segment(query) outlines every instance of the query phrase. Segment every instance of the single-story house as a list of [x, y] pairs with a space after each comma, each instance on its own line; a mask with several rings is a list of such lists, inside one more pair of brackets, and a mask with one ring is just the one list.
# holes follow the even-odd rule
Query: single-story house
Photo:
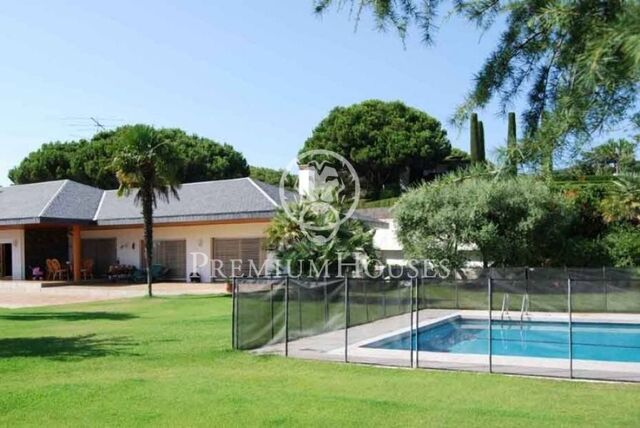
[[[104, 275], [111, 264], [143, 266], [143, 225], [140, 208], [133, 203], [133, 196], [119, 198], [115, 190], [106, 191], [69, 180], [61, 180], [0, 188], [0, 278], [29, 279], [32, 267], [39, 266], [44, 270], [46, 258], [56, 258], [62, 263], [72, 263], [74, 279], [79, 279], [79, 265], [73, 264], [73, 260], [89, 258], [94, 260], [95, 275]], [[191, 272], [198, 272], [204, 281], [212, 277], [208, 260], [215, 258], [222, 260], [239, 259], [261, 263], [267, 256], [262, 242], [266, 228], [278, 207], [278, 188], [251, 178], [239, 178], [197, 183], [184, 184], [179, 191], [180, 200], [171, 199], [170, 203], [159, 202], [154, 214], [154, 261], [168, 267], [171, 279], [186, 280]]]
[[[68, 263], [71, 276], [76, 281], [81, 278], [80, 265], [73, 260], [93, 259], [96, 277], [104, 276], [111, 265], [144, 266], [143, 223], [139, 206], [134, 205], [133, 196], [119, 197], [116, 190], [104, 190], [67, 180], [53, 181], [0, 188], [0, 279], [30, 279], [33, 267], [46, 268], [45, 260], [55, 258], [63, 264]], [[225, 272], [230, 272], [230, 259], [241, 259], [243, 272], [247, 270], [251, 259], [257, 267], [270, 258], [263, 243], [265, 231], [279, 206], [279, 188], [251, 178], [239, 178], [186, 184], [180, 188], [178, 201], [172, 198], [169, 203], [159, 202], [154, 214], [154, 262], [169, 268], [169, 279], [186, 281], [191, 273], [197, 272], [203, 281], [216, 280], [216, 272], [211, 263], [211, 259], [223, 260]]]

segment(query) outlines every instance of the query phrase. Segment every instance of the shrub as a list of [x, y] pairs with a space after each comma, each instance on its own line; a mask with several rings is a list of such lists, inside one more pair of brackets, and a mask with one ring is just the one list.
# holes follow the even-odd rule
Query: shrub
[[552, 192], [546, 184], [530, 177], [514, 177], [506, 179], [471, 178], [459, 180], [448, 177], [419, 187], [402, 196], [394, 209], [398, 230], [398, 238], [402, 243], [408, 256], [412, 258], [448, 259], [453, 268], [462, 265], [466, 259], [461, 247], [471, 245], [478, 249], [485, 265], [505, 266], [524, 265], [536, 266], [540, 265], [561, 264], [568, 230], [574, 218], [574, 211], [569, 203]]
[[633, 267], [640, 266], [640, 229], [629, 225], [614, 227], [603, 239], [611, 263], [616, 267]]

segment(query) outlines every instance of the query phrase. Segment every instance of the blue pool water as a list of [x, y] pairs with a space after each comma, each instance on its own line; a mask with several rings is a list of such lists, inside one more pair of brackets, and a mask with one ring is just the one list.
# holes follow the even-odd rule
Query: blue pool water
[[[569, 358], [569, 340], [568, 323], [557, 322], [511, 321], [493, 321], [492, 326], [492, 351], [494, 355], [554, 358]], [[573, 322], [573, 359], [627, 362], [640, 362], [640, 324], [584, 323]], [[417, 348], [422, 351], [470, 354], [488, 354], [488, 321], [457, 318], [453, 320], [433, 326], [426, 326], [419, 329]], [[408, 332], [366, 345], [365, 347], [373, 348], [410, 350], [410, 338]], [[417, 335], [413, 331], [414, 350]]]

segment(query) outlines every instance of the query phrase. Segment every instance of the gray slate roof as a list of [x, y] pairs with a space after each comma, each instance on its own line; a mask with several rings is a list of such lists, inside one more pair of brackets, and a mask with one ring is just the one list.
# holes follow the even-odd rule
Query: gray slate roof
[[[272, 197], [274, 189], [277, 193], [277, 188], [249, 178], [239, 178], [206, 182], [183, 184], [179, 191], [179, 201], [172, 197], [169, 203], [159, 201], [154, 213], [154, 221], [165, 223], [193, 221], [210, 221], [236, 219], [265, 218], [272, 217], [278, 206], [278, 199]], [[140, 207], [134, 204], [134, 193], [127, 197], [118, 197], [117, 191], [105, 191], [104, 196], [95, 218], [98, 225], [134, 225], [142, 223]]]
[[59, 180], [47, 182], [13, 186], [0, 188], [0, 225], [15, 225], [65, 222], [88, 223], [92, 221], [103, 193], [102, 190], [67, 180]]
[[[105, 191], [69, 180], [53, 181], [0, 188], [0, 225], [15, 225], [53, 223], [75, 223], [96, 224], [100, 226], [121, 226], [142, 224], [141, 208], [134, 203], [135, 191], [127, 197], [118, 197], [116, 190]], [[154, 221], [161, 223], [170, 223], [271, 218], [281, 204], [279, 187], [246, 177], [243, 178], [184, 184], [179, 190], [179, 200], [171, 198], [169, 203], [158, 201], [158, 207], [154, 211]], [[376, 224], [387, 225], [356, 212], [355, 217]], [[289, 202], [295, 199], [295, 192], [287, 191], [285, 196]]]

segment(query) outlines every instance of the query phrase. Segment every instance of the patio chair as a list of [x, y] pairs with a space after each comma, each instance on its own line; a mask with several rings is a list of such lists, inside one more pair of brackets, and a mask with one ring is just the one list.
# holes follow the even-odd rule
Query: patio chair
[[53, 280], [55, 270], [54, 269], [51, 259], [46, 259], [46, 278], [48, 281]]
[[86, 259], [82, 261], [81, 276], [82, 276], [84, 280], [86, 280], [90, 277], [92, 279], [94, 278], [93, 273], [94, 262], [93, 259]]
[[[164, 279], [170, 270], [159, 264], [153, 264], [151, 267], [151, 276], [154, 281]], [[129, 281], [134, 282], [142, 282], [146, 281], [147, 277], [146, 270], [135, 268], [129, 277]]]
[[151, 271], [152, 277], [154, 280], [158, 280], [165, 279], [170, 269], [166, 268], [163, 265], [155, 264], [151, 266]]
[[68, 269], [62, 267], [61, 263], [56, 259], [51, 259], [51, 265], [53, 269], [53, 280], [55, 280], [57, 275], [60, 281], [62, 279], [64, 273], [65, 279], [68, 279]]

